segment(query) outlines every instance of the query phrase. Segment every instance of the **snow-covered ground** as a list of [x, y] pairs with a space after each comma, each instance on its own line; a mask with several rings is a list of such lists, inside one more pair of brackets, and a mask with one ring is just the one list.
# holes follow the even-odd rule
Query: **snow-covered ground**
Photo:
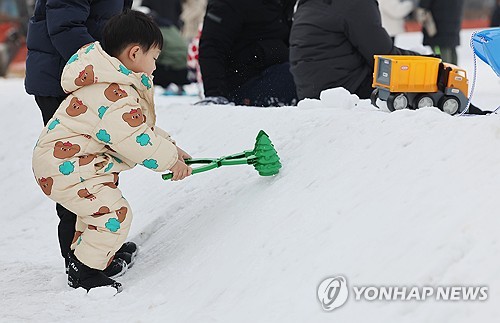
[[[0, 80], [1, 108], [5, 117], [1, 127], [0, 156], [1, 199], [0, 210], [0, 322], [76, 322], [467, 322], [496, 322], [500, 313], [500, 246], [499, 242], [500, 215], [500, 115], [477, 117], [452, 117], [432, 108], [391, 113], [375, 110], [366, 100], [357, 103], [341, 91], [330, 92], [321, 102], [306, 102], [298, 108], [264, 109], [248, 107], [194, 107], [189, 104], [194, 98], [157, 97], [158, 124], [172, 134], [180, 146], [196, 157], [217, 157], [252, 148], [259, 129], [264, 129], [270, 136], [282, 160], [283, 168], [277, 177], [260, 177], [251, 166], [234, 166], [196, 175], [180, 182], [164, 182], [158, 174], [139, 167], [121, 175], [120, 187], [134, 209], [135, 216], [130, 237], [142, 247], [136, 265], [120, 280], [126, 289], [112, 299], [93, 299], [81, 291], [67, 288], [57, 241], [57, 219], [53, 204], [36, 185], [31, 172], [31, 153], [42, 126], [40, 114], [32, 98], [24, 93], [21, 79]], [[352, 292], [347, 303], [331, 312], [324, 312], [316, 295], [321, 280], [341, 274], [346, 277], [349, 285], [406, 286], [488, 286], [488, 300], [480, 302], [452, 301], [355, 301]], [[500, 81], [486, 65], [480, 62], [474, 103], [483, 108], [494, 108], [499, 105]], [[469, 31], [465, 31], [459, 53], [461, 66], [472, 72], [472, 53], [468, 45]], [[419, 34], [404, 34], [398, 40], [399, 45], [412, 49], [420, 42]]]

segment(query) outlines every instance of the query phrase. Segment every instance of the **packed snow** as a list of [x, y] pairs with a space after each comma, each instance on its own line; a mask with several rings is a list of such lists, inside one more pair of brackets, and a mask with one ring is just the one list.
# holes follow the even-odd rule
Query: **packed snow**
[[[53, 204], [37, 186], [31, 171], [31, 152], [42, 127], [41, 115], [32, 97], [25, 94], [22, 79], [3, 79], [0, 83], [4, 119], [0, 144], [2, 198], [0, 202], [0, 322], [61, 322], [65, 321], [106, 322], [496, 322], [499, 315], [500, 261], [498, 193], [500, 189], [500, 116], [452, 117], [434, 108], [390, 113], [373, 108], [367, 100], [360, 100], [339, 88], [322, 93], [321, 100], [305, 100], [297, 107], [271, 108], [216, 106], [200, 107], [191, 105], [197, 98], [157, 96], [158, 125], [171, 133], [179, 145], [195, 157], [218, 157], [253, 148], [255, 137], [261, 128], [268, 133], [281, 158], [283, 167], [276, 177], [262, 177], [250, 166], [231, 166], [192, 176], [181, 182], [163, 181], [158, 173], [139, 167], [120, 176], [120, 187], [135, 213], [130, 236], [141, 247], [136, 263], [120, 280], [125, 291], [113, 297], [96, 297], [68, 287], [57, 240], [57, 218]], [[343, 275], [350, 286], [488, 286], [488, 301], [437, 301], [431, 298], [424, 301], [356, 301], [351, 293], [347, 303], [331, 312], [324, 311], [317, 297], [317, 288], [324, 278]], [[499, 105], [500, 81], [486, 64], [479, 63], [477, 84], [473, 102], [481, 108], [492, 109]], [[463, 44], [459, 49], [460, 65], [468, 70], [471, 81], [473, 66], [472, 52], [468, 45], [471, 31], [463, 31]], [[413, 48], [422, 41], [418, 32], [398, 36], [400, 47]]]

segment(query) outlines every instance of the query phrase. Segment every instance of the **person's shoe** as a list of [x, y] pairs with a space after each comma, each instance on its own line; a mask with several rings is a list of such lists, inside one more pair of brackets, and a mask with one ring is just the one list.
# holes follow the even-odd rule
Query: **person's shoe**
[[129, 269], [130, 268], [133, 266], [133, 265], [135, 261], [135, 257], [131, 254], [127, 252], [120, 252], [115, 254], [115, 259], [119, 259], [125, 261]]
[[136, 244], [134, 242], [130, 241], [129, 242], [125, 242], [120, 248], [120, 249], [116, 251], [117, 254], [122, 252], [126, 252], [132, 255], [132, 257], [135, 257], [138, 252], [138, 248]]
[[89, 292], [92, 288], [101, 287], [110, 287], [116, 289], [117, 294], [123, 290], [122, 284], [106, 276], [103, 271], [91, 268], [80, 262], [72, 252], [70, 252], [69, 257], [68, 284], [71, 287], [75, 289], [81, 287], [85, 289]]
[[139, 251], [139, 249], [135, 243], [130, 241], [129, 242], [125, 242], [121, 247], [115, 254], [115, 259], [118, 258], [125, 260], [127, 263], [129, 268], [131, 268], [132, 267], [134, 262], [135, 262], [135, 258]]
[[128, 269], [129, 267], [126, 261], [126, 260], [119, 258], [116, 257], [116, 254], [115, 257], [107, 268], [103, 270], [103, 273], [110, 278], [116, 278], [124, 275]]
[[492, 113], [495, 111], [491, 111], [483, 110], [479, 108], [473, 104], [471, 104], [470, 103], [469, 108], [466, 114], [471, 115], [487, 115]]

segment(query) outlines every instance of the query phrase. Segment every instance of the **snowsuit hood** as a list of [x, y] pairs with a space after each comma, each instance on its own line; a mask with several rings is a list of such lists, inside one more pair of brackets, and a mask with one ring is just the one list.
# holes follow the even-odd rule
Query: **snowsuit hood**
[[[152, 76], [149, 76], [144, 73], [136, 73], [126, 68], [118, 59], [107, 54], [97, 40], [96, 42], [85, 45], [82, 49], [70, 57], [63, 71], [61, 78], [61, 85], [65, 93], [69, 94], [83, 87], [95, 84], [119, 84], [133, 87], [141, 98], [147, 101], [150, 106], [154, 108], [154, 93]], [[124, 95], [124, 91], [120, 89], [114, 89], [109, 91], [109, 96], [115, 96], [120, 99]]]

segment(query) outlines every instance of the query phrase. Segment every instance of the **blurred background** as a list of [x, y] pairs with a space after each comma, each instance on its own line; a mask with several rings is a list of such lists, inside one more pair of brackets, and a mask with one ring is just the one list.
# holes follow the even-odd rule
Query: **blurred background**
[[[28, 21], [33, 11], [35, 0], [0, 0], [0, 77], [24, 77], [25, 61], [27, 51], [25, 41]], [[149, 1], [159, 7], [153, 9], [157, 11], [164, 9], [164, 16], [169, 15], [169, 9], [174, 17], [179, 17], [179, 22], [175, 21], [176, 25], [180, 27], [182, 34], [188, 43], [194, 37], [199, 23], [201, 23], [204, 14], [203, 9], [206, 5], [206, 0], [177, 0], [176, 2], [180, 4], [180, 12], [174, 12], [170, 4], [173, 1]], [[493, 13], [496, 7], [500, 5], [498, 0], [466, 0], [462, 28], [484, 28], [490, 26]], [[409, 15], [406, 19], [406, 31], [421, 31], [421, 26], [414, 20], [413, 15]], [[145, 5], [147, 1], [134, 1], [134, 6]], [[419, 0], [413, 0], [417, 5]]]

